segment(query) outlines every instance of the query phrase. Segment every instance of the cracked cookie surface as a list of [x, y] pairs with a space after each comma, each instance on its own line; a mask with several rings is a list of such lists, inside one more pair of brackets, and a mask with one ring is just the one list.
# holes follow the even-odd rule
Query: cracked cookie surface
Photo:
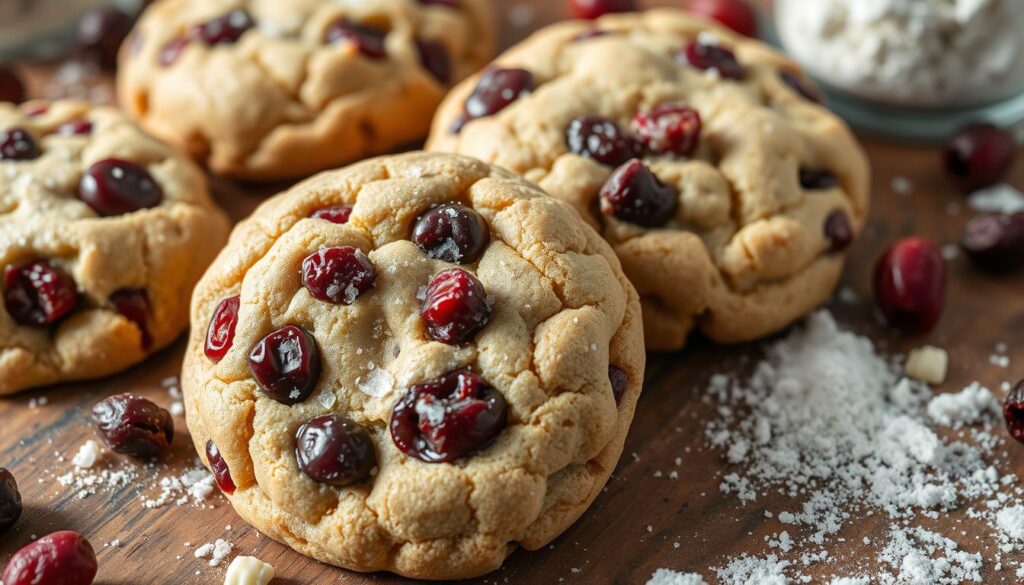
[[0, 268], [3, 272], [3, 305], [0, 320], [0, 395], [56, 382], [95, 378], [125, 369], [172, 342], [188, 325], [190, 291], [228, 237], [229, 221], [211, 200], [203, 173], [194, 163], [145, 133], [116, 109], [68, 101], [27, 103], [21, 106], [0, 103]]
[[156, 135], [181, 148], [219, 174], [257, 180], [300, 177], [374, 154], [380, 154], [426, 137], [432, 114], [451, 84], [471, 74], [492, 57], [495, 39], [490, 0], [368, 0], [361, 2], [325, 2], [321, 0], [162, 0], [149, 7], [122, 49], [117, 83], [120, 105]]
[[189, 427], [196, 445], [238, 513], [264, 533], [322, 561], [360, 571], [387, 570], [415, 578], [448, 579], [479, 575], [497, 568], [516, 545], [535, 550], [551, 541], [583, 513], [603, 487], [619, 458], [642, 382], [645, 361], [638, 299], [609, 246], [567, 205], [508, 172], [462, 156], [415, 153], [375, 159], [315, 177], [266, 202], [234, 231], [227, 246], [198, 285], [193, 301], [193, 328], [182, 376]]
[[437, 112], [427, 149], [474, 156], [517, 172], [573, 206], [611, 243], [642, 299], [647, 349], [680, 349], [694, 328], [722, 343], [747, 340], [778, 330], [826, 300], [839, 280], [846, 250], [862, 227], [869, 208], [869, 171], [865, 156], [845, 124], [816, 101], [821, 98], [796, 65], [764, 44], [671, 9], [608, 16], [595, 21], [564, 22], [542, 30], [502, 55], [487, 70], [455, 87]]

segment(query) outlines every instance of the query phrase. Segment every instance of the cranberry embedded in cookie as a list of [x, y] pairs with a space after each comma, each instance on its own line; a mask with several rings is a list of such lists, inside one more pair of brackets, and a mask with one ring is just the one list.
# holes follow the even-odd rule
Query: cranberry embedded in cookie
[[114, 158], [108, 158], [95, 163], [88, 169], [80, 181], [78, 194], [79, 198], [102, 216], [115, 216], [158, 206], [163, 200], [163, 190], [145, 167], [130, 161]]
[[385, 43], [386, 37], [386, 32], [369, 26], [353, 22], [347, 18], [342, 18], [331, 24], [324, 33], [324, 40], [325, 44], [350, 43], [361, 54], [371, 59], [382, 59], [388, 56]]
[[41, 150], [33, 137], [27, 130], [20, 128], [11, 128], [4, 130], [0, 130], [0, 161], [4, 160], [19, 161], [32, 160], [41, 156]]
[[483, 218], [470, 208], [457, 204], [444, 204], [432, 208], [416, 219], [412, 235], [412, 241], [431, 258], [459, 264], [469, 264], [477, 261], [483, 253], [490, 241], [488, 228]]
[[185, 37], [178, 37], [172, 39], [163, 45], [159, 50], [157, 60], [160, 65], [164, 67], [168, 67], [176, 63], [184, 51], [190, 43], [189, 39]]
[[484, 447], [496, 438], [507, 425], [507, 407], [503, 395], [476, 374], [468, 370], [459, 370], [432, 381], [413, 385], [408, 392], [395, 406], [390, 422], [391, 436], [396, 446], [407, 455], [431, 463], [440, 463], [452, 461]]
[[110, 301], [118, 312], [138, 327], [141, 333], [142, 346], [146, 351], [152, 347], [152, 338], [148, 324], [150, 309], [149, 299], [145, 289], [135, 288], [124, 288], [116, 291], [110, 295]]
[[214, 441], [211, 439], [207, 441], [205, 448], [205, 453], [216, 483], [219, 489], [224, 493], [230, 495], [235, 492], [236, 487], [227, 464]]
[[78, 306], [79, 298], [76, 285], [72, 277], [62, 270], [44, 261], [38, 261], [18, 267], [11, 266], [5, 267], [4, 280], [4, 297], [6, 310], [14, 320], [23, 325], [36, 326], [45, 326], [56, 322], [67, 315]]
[[614, 365], [610, 365], [608, 370], [609, 378], [616, 404], [619, 404], [629, 385], [628, 377], [624, 370]]
[[854, 232], [846, 212], [842, 210], [833, 210], [826, 218], [823, 229], [825, 237], [830, 244], [829, 250], [832, 252], [839, 252], [845, 250], [852, 244], [854, 237]]
[[269, 334], [257, 343], [251, 352], [248, 360], [250, 371], [259, 387], [266, 395], [283, 404], [293, 405], [303, 401], [313, 392], [319, 380], [322, 366], [319, 348], [315, 339], [305, 330], [294, 325], [289, 325]]
[[533, 75], [525, 69], [508, 69], [494, 68], [486, 71], [481, 77], [476, 87], [464, 103], [462, 116], [453, 131], [458, 132], [464, 124], [475, 119], [493, 115], [507, 107], [523, 94], [533, 90]]
[[343, 487], [368, 479], [377, 462], [374, 444], [367, 429], [348, 418], [335, 414], [327, 414], [315, 418], [302, 425], [297, 431], [295, 437], [295, 454], [299, 468], [314, 481], [337, 487]]
[[783, 83], [787, 85], [802, 97], [807, 100], [816, 103], [822, 103], [824, 99], [820, 91], [815, 87], [802, 75], [789, 70], [783, 70], [778, 74]]
[[636, 156], [636, 145], [632, 138], [625, 133], [611, 120], [595, 116], [580, 116], [572, 120], [566, 132], [566, 141], [571, 152], [609, 166], [616, 167]]
[[192, 37], [210, 46], [235, 43], [249, 30], [255, 26], [255, 22], [249, 12], [243, 9], [234, 9], [222, 15], [194, 26], [190, 32]]
[[420, 61], [424, 68], [436, 79], [441, 83], [446, 85], [451, 82], [452, 71], [452, 67], [450, 54], [445, 44], [441, 40], [427, 39], [419, 39], [416, 43], [420, 57]]
[[657, 154], [672, 154], [683, 157], [690, 156], [698, 146], [701, 129], [701, 119], [699, 113], [693, 108], [676, 104], [660, 104], [649, 111], [639, 113], [633, 120], [633, 130], [639, 141], [651, 152]]
[[641, 160], [633, 159], [615, 170], [602, 187], [600, 193], [600, 206], [603, 213], [634, 224], [646, 227], [661, 227], [668, 223], [675, 215], [678, 205], [678, 199], [674, 191], [659, 180]]
[[426, 290], [420, 314], [426, 324], [428, 334], [432, 339], [448, 344], [456, 344], [464, 342], [474, 335], [486, 325], [490, 317], [491, 309], [486, 298], [486, 292], [478, 279], [464, 270], [455, 268], [443, 271], [434, 276]]
[[212, 362], [219, 362], [226, 354], [233, 344], [238, 317], [238, 313], [240, 305], [240, 296], [236, 295], [224, 299], [218, 305], [214, 311], [208, 327], [204, 345], [204, 353]]
[[373, 286], [377, 274], [370, 260], [361, 250], [351, 247], [323, 248], [304, 259], [302, 266], [302, 284], [314, 298], [337, 304], [350, 305], [364, 292]]
[[713, 71], [723, 79], [740, 80], [745, 77], [745, 70], [732, 51], [716, 43], [712, 43], [698, 38], [687, 43], [683, 51], [686, 62], [698, 69], [708, 71]]
[[93, 130], [93, 125], [90, 121], [83, 119], [75, 119], [64, 123], [57, 128], [55, 133], [62, 136], [78, 136], [91, 134]]
[[799, 171], [799, 182], [802, 188], [809, 190], [820, 190], [831, 189], [841, 186], [838, 177], [830, 171], [821, 169], [811, 169], [801, 168]]
[[308, 217], [322, 219], [337, 224], [344, 224], [348, 222], [352, 212], [352, 207], [345, 205], [338, 205], [321, 208], [313, 211]]

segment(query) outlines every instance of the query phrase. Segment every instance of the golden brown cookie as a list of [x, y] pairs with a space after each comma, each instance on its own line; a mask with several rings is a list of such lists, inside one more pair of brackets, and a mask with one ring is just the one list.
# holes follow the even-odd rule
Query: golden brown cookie
[[423, 139], [428, 132], [431, 115], [451, 85], [477, 70], [493, 55], [494, 40], [491, 0], [367, 0], [360, 2], [326, 2], [322, 0], [161, 0], [149, 8], [122, 49], [117, 85], [120, 105], [156, 135], [183, 149], [218, 174], [260, 180], [303, 176]]
[[571, 204], [611, 243], [642, 299], [648, 349], [677, 349], [695, 327], [718, 342], [749, 340], [782, 328], [826, 300], [837, 283], [848, 247], [862, 227], [868, 210], [869, 171], [865, 156], [845, 124], [818, 103], [819, 94], [793, 63], [764, 44], [671, 9], [610, 16], [591, 22], [565, 22], [544, 29], [502, 55], [485, 73], [467, 80], [448, 95], [435, 120], [427, 149], [470, 155], [513, 170]]
[[226, 240], [230, 222], [211, 200], [202, 171], [175, 150], [144, 133], [116, 109], [66, 101], [34, 102], [19, 107], [0, 103], [0, 266], [3, 270], [3, 309], [0, 315], [0, 395], [51, 383], [100, 377], [124, 369], [172, 342], [187, 327], [190, 291]]
[[645, 361], [638, 299], [608, 245], [567, 205], [508, 172], [461, 156], [417, 153], [376, 159], [319, 175], [266, 202], [233, 232], [229, 243], [197, 287], [193, 302], [193, 328], [182, 377], [191, 437], [238, 513], [261, 531], [316, 559], [360, 571], [387, 570], [416, 578], [449, 579], [479, 575], [497, 568], [517, 544], [531, 550], [545, 545], [577, 519], [599, 493], [618, 460], [642, 382]]

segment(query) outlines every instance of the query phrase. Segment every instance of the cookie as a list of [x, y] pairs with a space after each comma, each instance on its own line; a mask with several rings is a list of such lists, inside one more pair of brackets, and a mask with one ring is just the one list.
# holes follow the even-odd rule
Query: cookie
[[360, 571], [387, 570], [415, 578], [448, 579], [479, 575], [498, 568], [517, 543], [530, 550], [544, 546], [576, 520], [597, 496], [618, 460], [641, 386], [645, 362], [639, 301], [609, 246], [571, 208], [509, 172], [460, 156], [417, 153], [376, 159], [317, 176], [266, 202], [234, 231], [227, 246], [198, 285], [193, 301], [193, 328], [181, 378], [192, 439], [237, 512], [260, 531], [321, 561]]
[[122, 48], [117, 84], [120, 105], [156, 135], [185, 150], [216, 173], [245, 179], [264, 180], [303, 176], [424, 139], [433, 113], [451, 84], [477, 70], [492, 57], [495, 39], [491, 0], [367, 0], [359, 2], [325, 2], [321, 0], [161, 0], [148, 9]]
[[820, 94], [793, 63], [765, 45], [675, 10], [655, 10], [644, 13], [610, 15], [595, 22], [565, 22], [542, 30], [498, 58], [491, 67], [455, 88], [438, 111], [427, 149], [465, 154], [511, 169], [573, 205], [611, 243], [642, 299], [647, 348], [669, 350], [680, 348], [695, 328], [720, 343], [749, 340], [782, 328], [826, 300], [840, 278], [846, 250], [863, 226], [868, 210], [869, 171], [865, 156], [846, 125], [819, 103]]
[[229, 219], [212, 202], [203, 173], [194, 163], [145, 133], [119, 111], [72, 101], [31, 102], [20, 107], [0, 103], [0, 267], [3, 271], [3, 305], [0, 320], [0, 395], [56, 382], [96, 378], [125, 369], [172, 342], [188, 325], [190, 292], [227, 238]]

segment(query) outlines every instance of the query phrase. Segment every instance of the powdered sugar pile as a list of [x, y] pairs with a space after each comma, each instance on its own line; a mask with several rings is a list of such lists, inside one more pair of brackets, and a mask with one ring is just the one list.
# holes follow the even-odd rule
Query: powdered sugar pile
[[223, 561], [224, 561], [231, 552], [233, 548], [232, 543], [223, 539], [218, 539], [213, 543], [206, 544], [199, 546], [193, 555], [197, 558], [209, 559], [209, 566], [214, 567], [218, 566]]

